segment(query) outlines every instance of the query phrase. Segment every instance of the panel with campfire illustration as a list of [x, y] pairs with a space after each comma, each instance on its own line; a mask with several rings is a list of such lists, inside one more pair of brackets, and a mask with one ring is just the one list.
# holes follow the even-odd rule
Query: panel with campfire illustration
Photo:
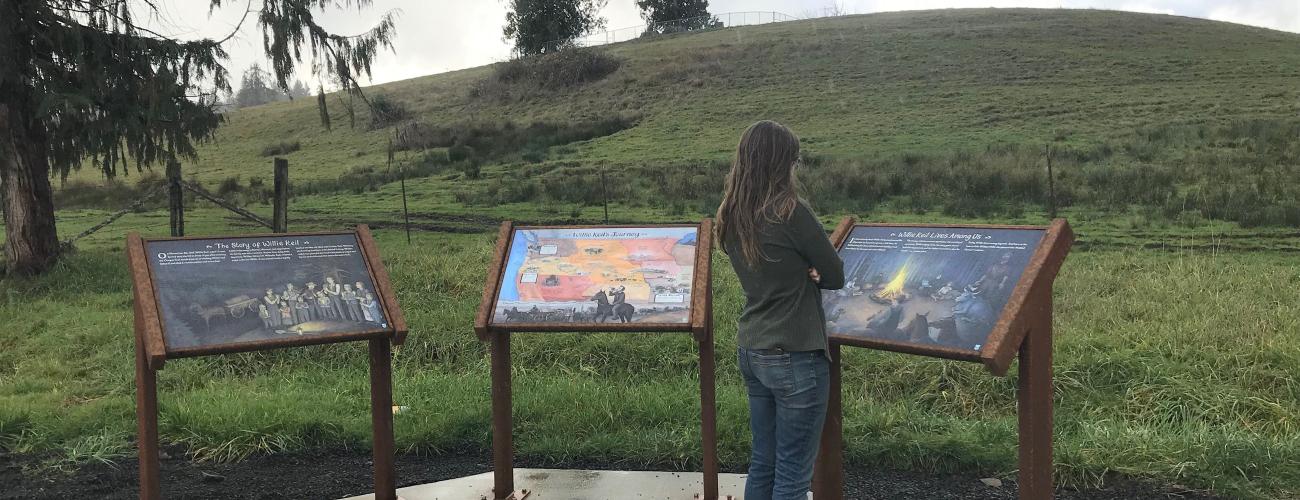
[[906, 344], [935, 345], [965, 350], [980, 351], [1045, 231], [1033, 229], [1014, 229], [856, 226], [843, 244], [839, 252], [845, 263], [846, 285], [842, 290], [826, 292], [823, 298], [830, 336], [844, 338], [869, 338]]

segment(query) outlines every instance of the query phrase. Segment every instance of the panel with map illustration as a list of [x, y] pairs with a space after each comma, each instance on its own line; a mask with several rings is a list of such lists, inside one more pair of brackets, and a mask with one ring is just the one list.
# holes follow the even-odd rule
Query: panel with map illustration
[[564, 324], [611, 324], [620, 323], [689, 324], [698, 231], [696, 226], [670, 227], [519, 228], [514, 230], [505, 258], [504, 268], [491, 323]]

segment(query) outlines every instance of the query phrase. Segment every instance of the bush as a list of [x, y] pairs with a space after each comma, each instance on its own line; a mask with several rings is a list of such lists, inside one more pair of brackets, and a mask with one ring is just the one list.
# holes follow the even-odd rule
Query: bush
[[242, 188], [240, 184], [240, 180], [238, 176], [232, 176], [224, 179], [220, 182], [216, 191], [215, 194], [220, 197], [224, 197], [241, 192]]
[[587, 48], [569, 48], [554, 53], [518, 58], [497, 64], [491, 75], [471, 88], [471, 96], [476, 98], [489, 97], [505, 98], [519, 91], [527, 94], [533, 91], [564, 89], [598, 81], [615, 72], [621, 66], [622, 61], [600, 50]]
[[370, 118], [369, 129], [372, 130], [382, 128], [408, 119], [412, 115], [405, 104], [384, 94], [377, 94], [369, 98], [370, 110]]
[[481, 166], [479, 161], [475, 159], [469, 159], [469, 160], [458, 162], [457, 167], [467, 179], [479, 179], [481, 172]]
[[268, 145], [263, 148], [260, 155], [266, 157], [284, 155], [300, 150], [301, 146], [300, 142], [296, 140], [292, 142], [281, 142]]
[[465, 144], [461, 143], [451, 146], [447, 151], [447, 157], [452, 162], [463, 162], [477, 158], [474, 148]]

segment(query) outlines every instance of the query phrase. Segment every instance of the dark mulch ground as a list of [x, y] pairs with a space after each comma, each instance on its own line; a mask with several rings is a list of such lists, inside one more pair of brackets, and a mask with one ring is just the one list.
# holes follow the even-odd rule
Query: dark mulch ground
[[[251, 457], [236, 463], [197, 463], [186, 458], [181, 450], [171, 448], [163, 462], [163, 493], [168, 499], [334, 499], [372, 491], [372, 465], [366, 450], [318, 450]], [[23, 499], [137, 499], [137, 467], [134, 459], [123, 459], [114, 464], [89, 463], [67, 472], [41, 467], [42, 457], [11, 454], [0, 450], [0, 500]], [[1015, 484], [1008, 480], [999, 488], [988, 487], [974, 475], [938, 475], [877, 469], [851, 468], [846, 471], [846, 498], [860, 500], [960, 499], [965, 500], [1007, 500], [1015, 498]], [[490, 456], [482, 454], [407, 455], [397, 457], [400, 485], [420, 484], [490, 471]], [[1118, 500], [1143, 499], [1222, 500], [1222, 497], [1119, 478], [1105, 489], [1061, 490], [1056, 497], [1065, 500]], [[611, 468], [609, 464], [585, 463], [551, 463], [521, 458], [516, 466], [591, 469]]]

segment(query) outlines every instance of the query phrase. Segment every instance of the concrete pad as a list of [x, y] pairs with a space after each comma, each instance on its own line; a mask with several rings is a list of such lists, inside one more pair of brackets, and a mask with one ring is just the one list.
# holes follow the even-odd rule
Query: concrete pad
[[[702, 492], [702, 474], [697, 472], [606, 471], [544, 469], [515, 469], [515, 486], [517, 490], [527, 489], [531, 492], [526, 500], [692, 500], [695, 494]], [[405, 500], [474, 500], [491, 499], [493, 475], [489, 473], [398, 489], [398, 495]], [[738, 499], [743, 491], [745, 474], [719, 474], [720, 497], [725, 500], [729, 494]], [[349, 498], [343, 500], [372, 500], [373, 493]]]

